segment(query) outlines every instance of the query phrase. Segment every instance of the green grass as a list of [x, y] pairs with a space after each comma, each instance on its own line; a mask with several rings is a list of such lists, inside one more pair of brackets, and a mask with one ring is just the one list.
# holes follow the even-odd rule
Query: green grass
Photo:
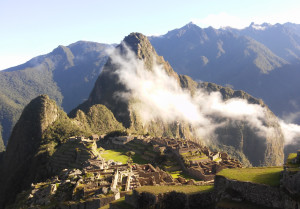
[[127, 153], [120, 150], [105, 150], [101, 155], [106, 161], [108, 160], [112, 160], [120, 162], [124, 164], [126, 164], [128, 159], [128, 158], [129, 157], [124, 154]]
[[199, 160], [208, 159], [208, 157], [206, 156], [200, 157], [196, 157], [195, 155], [195, 158], [187, 158], [190, 160], [194, 161]]
[[292, 163], [292, 160], [296, 158], [297, 157], [297, 153], [290, 153], [287, 159], [287, 165], [293, 167], [297, 166], [298, 168], [299, 166], [299, 164], [296, 164]]
[[[129, 157], [126, 154], [127, 150], [117, 149], [119, 150], [105, 150], [105, 151], [101, 153], [101, 155], [106, 161], [108, 160], [112, 160], [120, 162], [124, 164], [126, 164], [128, 160]], [[140, 155], [136, 153], [132, 156], [133, 163], [144, 164], [149, 163], [146, 160], [142, 159]]]
[[218, 161], [222, 160], [222, 159], [218, 157], [219, 158], [217, 158], [213, 161]]
[[186, 156], [194, 154], [194, 152], [190, 153], [192, 152], [184, 152], [186, 153], [182, 153], [179, 155]]
[[283, 167], [255, 167], [253, 168], [243, 168], [229, 169], [225, 169], [218, 173], [218, 175], [220, 175], [230, 179], [233, 179], [241, 181], [246, 181], [260, 184], [264, 184], [272, 186], [279, 186], [280, 176], [280, 174], [283, 169]]
[[192, 194], [202, 192], [208, 192], [213, 190], [213, 186], [211, 185], [203, 186], [188, 185], [184, 186], [146, 186], [138, 187], [136, 190], [139, 192], [148, 192], [156, 195], [162, 193], [166, 193], [174, 191], [179, 192], [181, 192], [187, 194]]
[[172, 172], [167, 172], [174, 178], [182, 177], [185, 178], [186, 180], [195, 179], [182, 171], [174, 171]]
[[[110, 203], [116, 206], [121, 209], [132, 209], [132, 206], [125, 202], [125, 197], [123, 197], [119, 199], [112, 202]], [[109, 204], [106, 205], [98, 209], [109, 209]]]
[[292, 163], [292, 160], [296, 158], [297, 157], [297, 153], [290, 153], [287, 159], [287, 160], [286, 164], [288, 168], [286, 168], [290, 171], [296, 171], [294, 172], [299, 171], [300, 171], [300, 164], [296, 164]]
[[297, 153], [290, 153], [287, 160], [289, 162], [293, 159], [297, 157]]

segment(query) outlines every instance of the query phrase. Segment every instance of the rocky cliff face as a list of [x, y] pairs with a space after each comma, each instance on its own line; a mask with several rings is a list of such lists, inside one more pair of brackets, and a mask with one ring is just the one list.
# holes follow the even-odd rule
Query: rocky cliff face
[[43, 156], [38, 156], [38, 150], [41, 144], [42, 133], [58, 118], [59, 110], [55, 102], [45, 95], [42, 95], [31, 101], [25, 108], [19, 120], [14, 128], [11, 136], [4, 156], [2, 169], [0, 196], [2, 206], [4, 202], [10, 202], [18, 192], [31, 184], [31, 182], [44, 177], [44, 170], [40, 170], [44, 162]]
[[[121, 100], [115, 97], [117, 92], [127, 92], [129, 91], [126, 86], [119, 82], [119, 78], [116, 72], [118, 70], [118, 66], [113, 63], [111, 58], [109, 58], [100, 75], [87, 101], [77, 108], [87, 112], [88, 108], [96, 104], [103, 104], [112, 111], [117, 120], [121, 122], [125, 128], [129, 128], [134, 132], [144, 133], [145, 129], [147, 129], [154, 134], [159, 135], [166, 135], [167, 133], [171, 136], [175, 136], [172, 130], [177, 126], [175, 123], [170, 125], [160, 121], [150, 124], [142, 124], [138, 114], [134, 110], [134, 101], [127, 101]], [[163, 57], [158, 56], [154, 49], [148, 40], [144, 35], [137, 33], [132, 33], [122, 41], [134, 52], [137, 58], [144, 61], [146, 69], [152, 71], [155, 64], [162, 65], [167, 74], [173, 77], [179, 82], [179, 78], [168, 63], [164, 61]], [[124, 45], [120, 45], [116, 48], [122, 52], [120, 53], [125, 53]], [[77, 111], [75, 108], [70, 115], [74, 117]]]
[[[177, 81], [181, 88], [187, 90], [193, 95], [200, 88], [208, 92], [217, 91], [221, 93], [224, 100], [238, 97], [246, 100], [252, 104], [257, 104], [263, 107], [267, 113], [266, 123], [265, 126], [275, 128], [274, 134], [266, 137], [261, 137], [245, 123], [242, 121], [233, 122], [225, 128], [217, 129], [218, 140], [210, 145], [215, 148], [224, 149], [247, 165], [280, 165], [283, 161], [283, 136], [276, 117], [261, 100], [256, 99], [243, 91], [235, 91], [229, 88], [225, 88], [211, 83], [197, 83], [187, 76], [178, 75], [164, 59], [157, 54], [146, 37], [141, 34], [133, 33], [123, 39], [123, 41], [135, 54], [138, 59], [143, 61], [146, 69], [152, 71], [155, 64], [161, 65], [163, 70]], [[139, 114], [136, 110], [138, 101], [133, 99], [123, 100], [115, 96], [121, 93], [129, 94], [131, 93], [124, 84], [121, 83], [117, 73], [119, 66], [114, 63], [110, 57], [100, 75], [88, 100], [72, 112], [73, 118], [79, 108], [87, 113], [88, 108], [96, 104], [103, 104], [112, 111], [117, 120], [132, 132], [141, 133], [148, 133], [155, 136], [162, 136], [188, 138], [196, 140], [195, 131], [194, 127], [187, 123], [182, 121], [175, 121], [172, 123], [166, 122], [158, 119], [146, 122], [142, 122]], [[117, 47], [125, 57], [127, 52], [122, 44]], [[216, 121], [221, 120], [217, 118]]]
[[230, 154], [236, 157], [247, 164], [248, 160], [253, 166], [263, 166], [282, 165], [284, 157], [283, 149], [284, 147], [284, 137], [277, 118], [261, 99], [257, 99], [248, 94], [243, 91], [235, 91], [227, 87], [224, 87], [211, 83], [204, 82], [199, 84], [200, 87], [205, 89], [209, 92], [219, 91], [225, 101], [231, 98], [239, 98], [247, 100], [251, 104], [257, 104], [265, 108], [265, 120], [266, 126], [275, 130], [263, 137], [258, 135], [257, 132], [242, 121], [231, 121], [230, 125], [224, 128], [220, 128], [215, 131], [218, 133], [218, 142], [215, 146], [222, 150], [226, 151]]

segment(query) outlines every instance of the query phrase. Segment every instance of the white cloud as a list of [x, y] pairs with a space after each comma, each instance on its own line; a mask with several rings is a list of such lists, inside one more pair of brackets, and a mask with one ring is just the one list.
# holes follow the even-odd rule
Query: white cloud
[[[133, 99], [138, 102], [135, 104], [140, 115], [145, 123], [157, 119], [159, 119], [169, 123], [177, 121], [183, 121], [187, 122], [197, 129], [200, 138], [213, 138], [215, 129], [224, 126], [227, 122], [234, 121], [242, 121], [247, 124], [263, 137], [273, 133], [273, 129], [264, 126], [265, 110], [260, 105], [250, 104], [245, 100], [235, 98], [223, 101], [221, 94], [218, 92], [208, 93], [200, 88], [192, 97], [189, 91], [183, 90], [179, 85], [176, 79], [167, 75], [162, 66], [154, 65], [152, 71], [145, 69], [143, 61], [137, 59], [134, 53], [124, 46], [127, 52], [126, 55], [120, 55], [119, 50], [113, 50], [110, 54], [113, 63], [119, 67], [116, 73], [119, 75], [120, 82], [126, 86], [130, 93], [124, 93], [120, 92], [116, 95], [123, 99], [128, 100]], [[216, 123], [214, 119], [216, 117], [223, 119], [223, 122]]]
[[268, 23], [273, 24], [280, 23], [282, 24], [288, 22], [296, 23], [300, 24], [300, 7], [296, 7], [296, 8], [286, 11], [280, 13], [272, 14], [260, 15], [262, 16], [256, 15], [250, 16], [246, 18], [230, 14], [223, 12], [215, 14], [210, 14], [207, 16], [203, 18], [193, 18], [191, 21], [201, 27], [207, 27], [211, 26], [218, 29], [218, 28], [230, 26], [231, 27], [240, 29], [244, 28], [248, 26], [253, 22], [257, 24]]
[[211, 14], [204, 18], [198, 19], [200, 18], [195, 18], [191, 20], [194, 23], [200, 26], [201, 27], [207, 27], [211, 26], [218, 29], [218, 28], [230, 26], [231, 27], [238, 28], [240, 29], [245, 27], [249, 25], [248, 21], [246, 20], [244, 20], [236, 16], [228, 14], [224, 12], [217, 14]]
[[287, 123], [283, 121], [280, 121], [280, 123], [285, 139], [285, 144], [294, 144], [300, 141], [300, 126], [296, 124], [291, 123]]
[[[286, 11], [279, 13], [268, 15], [253, 17], [253, 22], [260, 24], [265, 22], [273, 24], [280, 23], [282, 24], [288, 22], [296, 23], [300, 23], [300, 7], [296, 7], [296, 8]], [[249, 20], [250, 22], [250, 19]]]
[[285, 114], [283, 116], [283, 120], [288, 123], [294, 123], [296, 121], [300, 119], [300, 111], [297, 112], [296, 112]]

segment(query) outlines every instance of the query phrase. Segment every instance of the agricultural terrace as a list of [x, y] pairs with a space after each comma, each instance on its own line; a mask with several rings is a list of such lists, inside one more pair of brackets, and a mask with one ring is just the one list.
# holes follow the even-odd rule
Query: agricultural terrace
[[187, 194], [192, 194], [202, 192], [208, 192], [213, 190], [213, 186], [211, 185], [200, 186], [190, 185], [180, 186], [176, 185], [174, 186], [144, 186], [136, 188], [136, 191], [141, 192], [146, 192], [151, 193], [156, 195], [161, 193], [165, 193], [172, 192], [172, 191], [179, 192]]
[[218, 173], [218, 175], [223, 176], [229, 179], [232, 179], [240, 181], [249, 182], [260, 184], [264, 184], [272, 186], [279, 186], [280, 178], [281, 171], [283, 171], [283, 167], [254, 167], [252, 168], [243, 168], [229, 169], [225, 169]]

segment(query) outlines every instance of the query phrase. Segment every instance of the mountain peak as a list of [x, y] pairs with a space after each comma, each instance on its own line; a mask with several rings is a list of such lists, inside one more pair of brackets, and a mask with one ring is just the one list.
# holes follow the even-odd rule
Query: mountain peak
[[273, 26], [269, 23], [265, 23], [267, 22], [260, 24], [256, 24], [253, 22], [252, 21], [248, 28], [250, 28], [256, 30], [264, 30], [270, 27], [271, 26]]
[[60, 56], [64, 58], [65, 58], [66, 62], [64, 62], [65, 68], [67, 68], [74, 65], [74, 56], [72, 52], [68, 47], [61, 45], [60, 45], [50, 53], [54, 56]]
[[[141, 59], [142, 59], [149, 56], [153, 53], [155, 52], [150, 42], [146, 36], [140, 33], [132, 33], [125, 37], [122, 43], [124, 43], [129, 47], [130, 47], [132, 51], [134, 51], [138, 58]], [[121, 50], [123, 50], [122, 45], [120, 45]]]
[[52, 53], [57, 54], [64, 54], [68, 53], [69, 50], [68, 47], [61, 45], [60, 45], [52, 51]]
[[199, 28], [199, 26], [197, 25], [192, 21], [190, 22], [183, 27], [190, 28], [196, 27]]
[[[104, 67], [101, 73], [96, 82], [93, 90], [90, 95], [89, 99], [81, 106], [77, 109], [81, 109], [85, 110], [89, 107], [95, 104], [102, 104], [112, 111], [117, 120], [122, 123], [125, 128], [129, 128], [134, 125], [130, 108], [129, 109], [130, 104], [126, 101], [124, 101], [116, 97], [112, 97], [112, 95], [116, 95], [125, 92], [129, 92], [126, 86], [120, 82], [119, 76], [116, 72], [119, 68], [119, 66], [113, 63], [114, 57], [115, 56], [111, 55]], [[179, 78], [177, 74], [173, 70], [169, 63], [164, 60], [163, 57], [158, 56], [155, 50], [146, 36], [140, 33], [132, 33], [125, 37], [121, 44], [116, 47], [116, 50], [119, 50], [121, 57], [126, 57], [128, 51], [124, 44], [134, 52], [136, 56], [136, 58], [143, 62], [144, 67], [139, 70], [147, 70], [152, 71], [156, 65], [161, 66], [164, 71], [170, 76], [171, 76], [179, 82]], [[73, 113], [77, 110], [75, 109], [72, 113]]]
[[56, 121], [60, 114], [59, 109], [54, 100], [49, 99], [48, 95], [41, 95], [34, 99], [25, 107], [21, 116], [14, 128], [8, 143], [7, 149], [4, 156], [3, 170], [1, 182], [0, 195], [0, 205], [7, 201], [9, 202], [15, 198], [16, 193], [24, 189], [24, 187], [28, 187], [38, 176], [38, 165], [42, 163], [41, 159], [37, 159], [37, 154], [42, 142], [42, 135], [47, 128]]

